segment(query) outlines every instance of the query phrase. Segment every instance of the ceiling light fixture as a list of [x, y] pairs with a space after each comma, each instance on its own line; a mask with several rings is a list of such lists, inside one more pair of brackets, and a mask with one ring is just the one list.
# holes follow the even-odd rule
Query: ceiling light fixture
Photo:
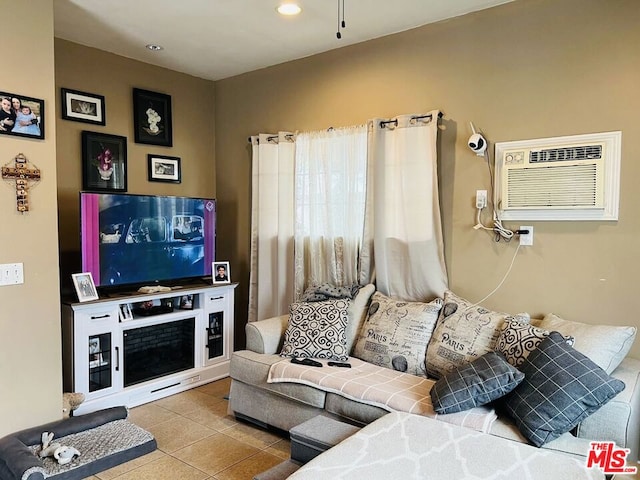
[[277, 7], [277, 10], [280, 14], [289, 16], [298, 14], [302, 11], [301, 7], [294, 3], [284, 3]]
[[147, 43], [146, 48], [152, 51], [160, 51], [164, 49], [162, 46], [155, 44], [148, 44]]

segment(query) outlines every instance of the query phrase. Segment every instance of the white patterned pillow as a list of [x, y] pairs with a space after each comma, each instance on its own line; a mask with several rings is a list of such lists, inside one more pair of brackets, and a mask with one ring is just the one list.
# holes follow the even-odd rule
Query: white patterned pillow
[[345, 299], [337, 299], [318, 302], [310, 302], [292, 303], [290, 307], [290, 317], [288, 326], [285, 332], [283, 348], [281, 352], [281, 356], [330, 359], [340, 361], [348, 361], [345, 332], [348, 319], [348, 313], [349, 301]]
[[442, 299], [438, 298], [429, 303], [415, 302], [409, 302], [388, 297], [377, 291], [372, 297], [367, 317], [363, 324], [354, 348], [353, 356], [360, 359], [376, 365], [415, 375], [425, 375], [425, 358], [426, 348], [437, 320], [439, 311], [442, 307]]
[[[494, 350], [507, 314], [488, 310], [459, 297], [450, 291], [446, 291], [444, 297], [444, 305], [441, 311], [435, 330], [427, 348], [426, 357], [427, 374], [434, 378], [439, 378], [461, 366], [468, 363], [485, 354]], [[530, 318], [525, 314], [523, 318]]]
[[[496, 351], [504, 355], [509, 364], [516, 367], [520, 367], [531, 352], [537, 348], [541, 341], [549, 335], [550, 331], [536, 327], [514, 317], [509, 316], [505, 319], [504, 326], [496, 345]], [[574, 337], [565, 337], [567, 345], [573, 346], [574, 342]]]

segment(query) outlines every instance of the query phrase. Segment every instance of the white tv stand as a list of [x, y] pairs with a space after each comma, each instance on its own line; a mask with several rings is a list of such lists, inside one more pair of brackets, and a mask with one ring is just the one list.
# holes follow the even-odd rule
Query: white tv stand
[[64, 391], [85, 393], [86, 399], [76, 412], [82, 414], [113, 406], [123, 405], [132, 407], [170, 395], [228, 376], [230, 358], [233, 351], [234, 325], [234, 290], [237, 284], [219, 285], [192, 285], [177, 287], [168, 292], [145, 294], [135, 292], [113, 295], [108, 298], [84, 303], [62, 303], [63, 364]]

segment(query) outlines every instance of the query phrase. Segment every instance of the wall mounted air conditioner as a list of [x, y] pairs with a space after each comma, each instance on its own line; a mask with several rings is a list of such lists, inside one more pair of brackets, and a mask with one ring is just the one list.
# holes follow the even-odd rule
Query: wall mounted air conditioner
[[618, 220], [621, 132], [603, 133], [496, 143], [495, 148], [496, 183], [494, 200], [501, 220]]

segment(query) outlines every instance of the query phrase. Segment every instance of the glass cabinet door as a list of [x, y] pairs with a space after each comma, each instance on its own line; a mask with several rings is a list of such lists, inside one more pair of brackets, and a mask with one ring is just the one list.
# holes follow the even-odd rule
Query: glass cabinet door
[[112, 372], [112, 333], [104, 333], [88, 336], [88, 359], [89, 381], [89, 392], [93, 392], [112, 387], [113, 383]]
[[224, 354], [224, 338], [223, 334], [224, 330], [224, 312], [220, 311], [220, 312], [211, 313], [208, 315], [207, 338], [207, 358], [208, 360], [225, 355]]

